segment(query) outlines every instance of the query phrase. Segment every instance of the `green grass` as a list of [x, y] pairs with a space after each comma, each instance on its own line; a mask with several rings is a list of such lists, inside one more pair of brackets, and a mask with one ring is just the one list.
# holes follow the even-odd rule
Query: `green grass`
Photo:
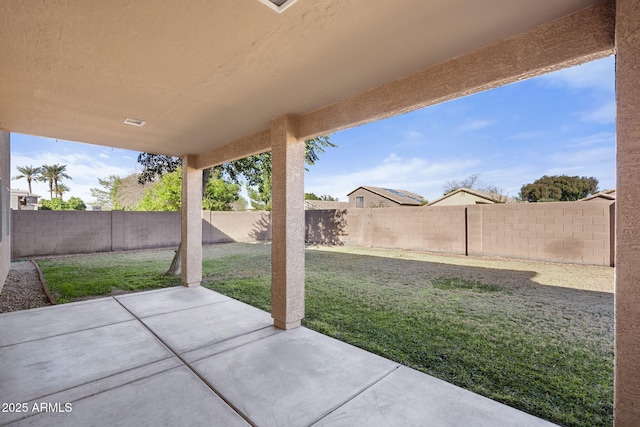
[[152, 251], [123, 254], [107, 254], [38, 260], [38, 264], [42, 270], [50, 291], [58, 303], [64, 303], [89, 297], [103, 296], [117, 291], [139, 291], [180, 285], [180, 277], [167, 276], [163, 274], [168, 268], [173, 252], [166, 251], [167, 255], [159, 257]]
[[[541, 285], [533, 281], [542, 276], [534, 271], [499, 270], [491, 266], [449, 265], [443, 262], [422, 260], [413, 252], [393, 258], [372, 255], [377, 253], [342, 253], [334, 251], [306, 250], [306, 316], [302, 323], [308, 327], [535, 415], [568, 426], [612, 426], [613, 378], [613, 294]], [[204, 286], [265, 310], [270, 310], [270, 245], [229, 244], [205, 247], [203, 264]], [[72, 262], [73, 258], [46, 261], [44, 270], [48, 283], [56, 270], [63, 284], [71, 277], [84, 277], [87, 288], [95, 276], [104, 275], [112, 278], [103, 285], [103, 291], [130, 281], [123, 276], [139, 272], [142, 277], [142, 261], [127, 264], [125, 254], [113, 260], [111, 255], [101, 255], [94, 271], [84, 264], [80, 270]], [[172, 252], [168, 251], [168, 257], [147, 270], [151, 280], [143, 285], [144, 289], [163, 277], [156, 275], [168, 267]]]

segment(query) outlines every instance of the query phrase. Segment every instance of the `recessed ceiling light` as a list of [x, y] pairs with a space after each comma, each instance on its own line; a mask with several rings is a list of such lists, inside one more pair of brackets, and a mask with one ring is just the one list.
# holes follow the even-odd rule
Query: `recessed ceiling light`
[[298, 0], [257, 0], [259, 1], [278, 13], [281, 13], [295, 3]]
[[140, 127], [144, 126], [146, 123], [146, 122], [141, 120], [127, 117], [124, 121], [125, 124], [127, 124]]

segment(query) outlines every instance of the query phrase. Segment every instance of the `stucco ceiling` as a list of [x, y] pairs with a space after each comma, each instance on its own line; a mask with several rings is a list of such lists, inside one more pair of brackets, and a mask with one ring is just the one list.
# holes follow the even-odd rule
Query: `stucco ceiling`
[[[303, 114], [457, 56], [520, 33], [593, 4], [596, 0], [313, 0], [298, 0], [280, 14], [256, 0], [154, 0], [68, 1], [5, 0], [0, 3], [0, 129], [10, 131], [165, 154], [199, 154], [267, 128], [272, 118], [285, 114]], [[127, 117], [147, 122], [142, 128], [122, 123]]]

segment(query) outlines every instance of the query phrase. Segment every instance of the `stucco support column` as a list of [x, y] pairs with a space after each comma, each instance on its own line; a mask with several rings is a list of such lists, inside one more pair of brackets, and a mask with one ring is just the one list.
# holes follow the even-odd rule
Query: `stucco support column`
[[10, 268], [11, 254], [11, 229], [10, 218], [11, 214], [10, 205], [10, 171], [11, 167], [10, 162], [10, 133], [1, 131], [0, 132], [0, 207], [0, 292], [2, 289]]
[[181, 226], [181, 277], [183, 286], [191, 287], [200, 285], [202, 278], [202, 170], [196, 168], [194, 165], [196, 159], [195, 156], [187, 155], [182, 158], [182, 193]]
[[272, 316], [276, 327], [283, 329], [290, 329], [300, 326], [304, 313], [304, 281], [305, 277], [304, 264], [305, 260], [304, 227], [305, 216], [304, 207], [304, 170], [305, 142], [297, 139], [297, 125], [296, 118], [292, 116], [282, 116], [272, 121], [271, 132], [272, 158], [272, 211], [271, 215], [272, 231]]
[[616, 333], [614, 420], [617, 427], [637, 426], [640, 421], [640, 187], [640, 111], [640, 3], [636, 0], [618, 0], [616, 6], [616, 50], [617, 152], [616, 214], [616, 260], [615, 293]]

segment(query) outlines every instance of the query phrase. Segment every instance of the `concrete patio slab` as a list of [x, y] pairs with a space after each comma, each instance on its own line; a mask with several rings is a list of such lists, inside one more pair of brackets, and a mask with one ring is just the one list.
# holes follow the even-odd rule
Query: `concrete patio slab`
[[241, 335], [225, 340], [216, 342], [212, 344], [181, 354], [181, 358], [187, 363], [193, 363], [197, 361], [225, 351], [228, 351], [252, 342], [277, 334], [285, 333], [285, 331], [273, 326], [260, 329]]
[[397, 368], [398, 364], [344, 343], [304, 328], [298, 328], [281, 334], [273, 335], [238, 348], [196, 362], [192, 366], [208, 383], [253, 424], [261, 426], [306, 426], [323, 417]]
[[178, 287], [166, 288], [148, 292], [123, 295], [115, 297], [116, 299], [136, 316], [140, 318], [197, 307], [230, 300], [230, 298], [220, 294], [199, 286], [190, 288]]
[[0, 347], [4, 346], [67, 333], [131, 320], [135, 318], [130, 314], [112, 298], [100, 299], [15, 312], [0, 314]]
[[8, 412], [0, 413], [0, 425], [4, 425], [5, 422], [10, 422], [19, 420], [34, 415], [32, 410], [35, 404], [37, 408], [43, 402], [52, 402], [73, 403], [94, 395], [124, 386], [134, 381], [152, 376], [165, 371], [184, 365], [177, 357], [173, 357], [155, 362], [136, 368], [128, 370], [74, 387], [62, 390], [58, 392], [21, 403], [26, 403], [29, 411], [25, 412]]
[[73, 403], [68, 407], [71, 411], [64, 413], [45, 413], [17, 422], [15, 426], [27, 425], [32, 426], [70, 425], [81, 426], [101, 425], [118, 426], [145, 426], [154, 427], [163, 425], [170, 426], [250, 426], [243, 419], [187, 368], [182, 366], [97, 394]]
[[180, 354], [235, 337], [260, 329], [272, 326], [273, 321], [269, 314], [255, 308], [234, 300], [229, 299], [226, 301], [149, 317], [142, 318], [141, 321], [175, 352]]
[[4, 391], [10, 391], [11, 402], [23, 402], [36, 399], [68, 388], [77, 386], [156, 361], [173, 356], [145, 327], [135, 320], [22, 343], [0, 348], [0, 358], [2, 365], [0, 372], [0, 383]]
[[[388, 425], [489, 426], [500, 425], [538, 427], [552, 425], [544, 421], [305, 328], [284, 331], [274, 328], [269, 314], [206, 289], [181, 287], [97, 300], [0, 315], [0, 329], [6, 338], [0, 352], [0, 396], [3, 403], [26, 403], [29, 412], [0, 412], [0, 425], [66, 426], [71, 425], [215, 425], [303, 426], [314, 425]], [[52, 413], [43, 414], [32, 408], [43, 403]], [[68, 403], [74, 409], [65, 413]], [[176, 301], [175, 312], [170, 301]]]
[[555, 425], [548, 422], [440, 380], [415, 370], [402, 366], [353, 399], [318, 422], [313, 426], [427, 426], [450, 427], [468, 426], [481, 427], [493, 427], [506, 424], [511, 427], [550, 427]]

